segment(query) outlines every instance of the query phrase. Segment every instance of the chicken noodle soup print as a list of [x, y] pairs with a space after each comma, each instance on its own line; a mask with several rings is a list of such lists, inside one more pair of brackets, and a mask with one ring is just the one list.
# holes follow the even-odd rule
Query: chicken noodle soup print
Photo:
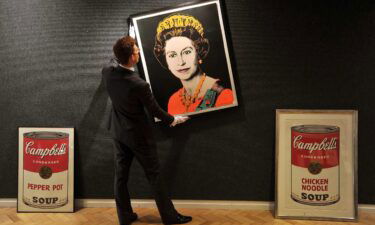
[[340, 197], [339, 182], [339, 177], [340, 165], [339, 161], [340, 139], [339, 127], [326, 125], [300, 125], [291, 127], [291, 160], [292, 164], [291, 171], [292, 182], [291, 197], [294, 200], [302, 204], [321, 206], [333, 204], [339, 201]]

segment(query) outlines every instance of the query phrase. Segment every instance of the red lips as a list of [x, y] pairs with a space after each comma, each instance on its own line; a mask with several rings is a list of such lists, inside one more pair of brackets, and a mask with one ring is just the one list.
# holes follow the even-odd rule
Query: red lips
[[187, 72], [190, 68], [186, 68], [178, 70], [176, 70], [180, 73], [184, 73]]

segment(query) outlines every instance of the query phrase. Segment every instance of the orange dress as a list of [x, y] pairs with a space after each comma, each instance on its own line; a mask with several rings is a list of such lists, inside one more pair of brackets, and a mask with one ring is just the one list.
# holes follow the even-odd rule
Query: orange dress
[[203, 97], [199, 98], [194, 102], [187, 108], [183, 103], [182, 97], [184, 92], [184, 87], [175, 92], [169, 99], [168, 106], [168, 113], [175, 115], [199, 111], [204, 109], [218, 107], [233, 104], [233, 93], [231, 89], [223, 89], [219, 90], [212, 88], [208, 90]]

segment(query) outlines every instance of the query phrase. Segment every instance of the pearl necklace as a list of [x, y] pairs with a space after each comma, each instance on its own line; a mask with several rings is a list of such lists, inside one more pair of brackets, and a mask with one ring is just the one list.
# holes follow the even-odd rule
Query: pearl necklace
[[185, 111], [187, 112], [191, 104], [195, 103], [196, 100], [200, 92], [202, 86], [206, 77], [206, 75], [204, 72], [196, 88], [193, 96], [189, 95], [186, 90], [187, 89], [183, 88], [183, 92], [181, 97], [182, 103], [185, 107]]

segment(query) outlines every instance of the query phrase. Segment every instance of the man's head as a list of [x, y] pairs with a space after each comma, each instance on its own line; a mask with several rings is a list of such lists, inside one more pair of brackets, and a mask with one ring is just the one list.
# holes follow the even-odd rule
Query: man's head
[[124, 36], [126, 37], [123, 37], [118, 40], [117, 41], [113, 47], [113, 51], [120, 64], [129, 66], [133, 66], [134, 64], [138, 63], [139, 59], [139, 50], [136, 44], [136, 42], [133, 38], [129, 36]]

